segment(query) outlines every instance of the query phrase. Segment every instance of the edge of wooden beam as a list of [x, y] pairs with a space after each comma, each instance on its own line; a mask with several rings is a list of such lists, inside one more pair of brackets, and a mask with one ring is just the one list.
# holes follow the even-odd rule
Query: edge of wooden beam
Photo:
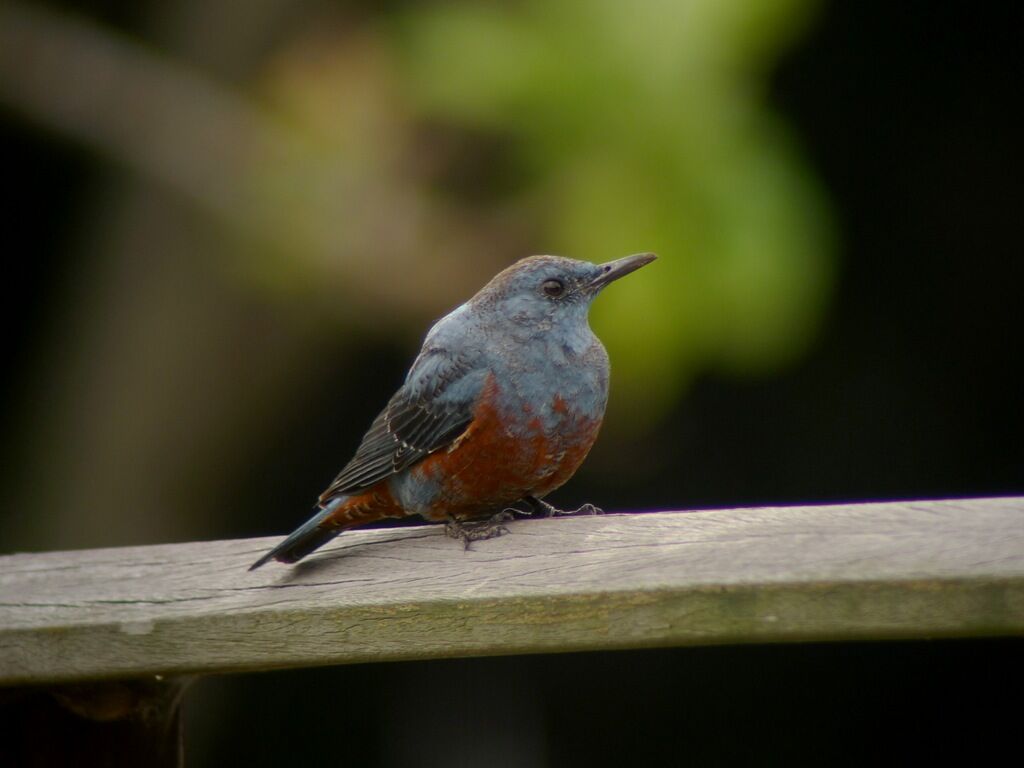
[[0, 685], [241, 671], [373, 661], [706, 644], [1024, 635], [1024, 499], [1010, 498], [650, 513], [512, 522], [509, 535], [476, 544], [466, 553], [437, 526], [350, 532], [307, 562], [293, 567], [273, 564], [251, 574], [245, 568], [274, 538], [0, 557]]

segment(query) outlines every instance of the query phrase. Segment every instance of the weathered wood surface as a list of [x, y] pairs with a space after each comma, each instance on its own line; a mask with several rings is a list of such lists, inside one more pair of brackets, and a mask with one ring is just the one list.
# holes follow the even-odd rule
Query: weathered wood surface
[[234, 671], [382, 660], [740, 642], [942, 637], [1024, 634], [1024, 498], [655, 513], [515, 521], [506, 536], [476, 544], [466, 553], [437, 526], [347, 533], [306, 562], [292, 568], [273, 563], [251, 574], [245, 568], [277, 538], [0, 556], [0, 684], [60, 683], [114, 677]]

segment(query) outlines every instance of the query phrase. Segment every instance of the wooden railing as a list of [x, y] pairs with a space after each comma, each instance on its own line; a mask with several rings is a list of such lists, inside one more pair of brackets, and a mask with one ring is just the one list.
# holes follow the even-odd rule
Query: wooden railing
[[271, 564], [253, 573], [245, 570], [276, 538], [0, 556], [0, 686], [0, 715], [30, 698], [39, 711], [26, 727], [58, 728], [68, 716], [97, 723], [113, 735], [87, 748], [123, 755], [123, 765], [139, 762], [139, 749], [160, 752], [144, 759], [145, 765], [178, 764], [177, 708], [183, 681], [194, 675], [374, 661], [711, 644], [1024, 635], [1024, 498], [1001, 498], [628, 514], [510, 522], [510, 534], [463, 549], [437, 526], [350, 532], [296, 567]]

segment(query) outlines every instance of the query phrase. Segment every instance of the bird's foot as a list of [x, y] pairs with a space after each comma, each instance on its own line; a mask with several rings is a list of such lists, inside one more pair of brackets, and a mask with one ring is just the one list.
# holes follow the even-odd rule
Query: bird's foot
[[524, 500], [532, 509], [535, 514], [539, 513], [546, 517], [559, 516], [586, 515], [594, 515], [603, 514], [603, 510], [590, 503], [585, 503], [575, 510], [562, 510], [543, 500], [532, 496], [524, 497]]
[[464, 550], [470, 550], [472, 542], [490, 539], [510, 532], [504, 523], [515, 518], [510, 510], [504, 510], [486, 520], [477, 522], [468, 522], [451, 516], [446, 523], [445, 528], [446, 533], [449, 537], [460, 540], [464, 543]]

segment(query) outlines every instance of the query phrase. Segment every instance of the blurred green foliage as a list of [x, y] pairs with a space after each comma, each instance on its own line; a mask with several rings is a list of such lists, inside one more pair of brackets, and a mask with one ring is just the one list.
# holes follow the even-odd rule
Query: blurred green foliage
[[[219, 245], [231, 273], [280, 301], [325, 307], [349, 324], [373, 318], [385, 333], [417, 331], [443, 308], [456, 305], [512, 259], [544, 251], [598, 262], [649, 249], [662, 257], [656, 267], [608, 292], [594, 307], [594, 325], [614, 360], [618, 403], [632, 403], [631, 424], [648, 424], [703, 369], [745, 374], [778, 368], [808, 347], [830, 293], [835, 265], [828, 205], [783, 121], [769, 109], [765, 92], [772, 65], [809, 22], [817, 0], [531, 0], [496, 4], [465, 0], [363, 10], [356, 20], [332, 8], [294, 13], [302, 18], [253, 69], [246, 93], [103, 31], [15, 4], [11, 21], [35, 29], [40, 44], [58, 34], [63, 39], [47, 81], [27, 77], [11, 57], [10, 81], [27, 107], [43, 112], [51, 122], [162, 181], [229, 224], [232, 235]], [[109, 110], [67, 91], [65, 69], [91, 82], [90, 65], [98, 81], [120, 72], [103, 90]], [[122, 104], [135, 102], [153, 130], [138, 130]], [[229, 39], [238, 32], [229, 24], [209, 39]], [[196, 22], [210, 22], [196, 5]]]
[[610, 348], [616, 371], [615, 385], [634, 401], [634, 415], [653, 415], [700, 369], [709, 365], [743, 373], [779, 366], [807, 347], [828, 295], [834, 267], [827, 205], [785, 127], [765, 105], [764, 89], [771, 65], [806, 22], [816, 3], [805, 0], [701, 0], [624, 3], [613, 0], [531, 0], [513, 4], [453, 3], [427, 6], [405, 18], [400, 33], [409, 97], [429, 116], [513, 137], [507, 146], [530, 179], [519, 190], [543, 222], [541, 243], [556, 253], [600, 261], [641, 250], [654, 250], [663, 258], [639, 279], [625, 281], [595, 304], [594, 326]]

